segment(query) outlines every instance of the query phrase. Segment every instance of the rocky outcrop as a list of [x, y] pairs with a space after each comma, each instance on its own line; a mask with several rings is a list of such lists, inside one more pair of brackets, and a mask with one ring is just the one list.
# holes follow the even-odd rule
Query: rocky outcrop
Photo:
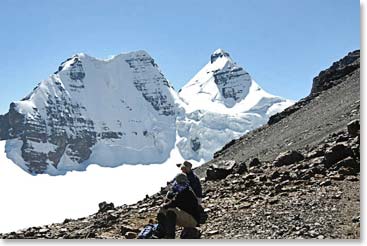
[[206, 173], [206, 179], [211, 180], [215, 180], [222, 179], [226, 177], [231, 173], [233, 169], [236, 165], [236, 162], [232, 160], [227, 160], [229, 161], [223, 161], [216, 164], [211, 165], [207, 170]]
[[[214, 79], [217, 86], [223, 98], [228, 99], [230, 98], [237, 102], [243, 99], [248, 93], [250, 86], [251, 82], [251, 78], [249, 74], [245, 71], [241, 67], [233, 66], [214, 73]], [[232, 106], [228, 105], [230, 107]]]
[[333, 63], [331, 67], [321, 72], [318, 76], [314, 78], [310, 95], [300, 100], [293, 105], [289, 107], [283, 111], [275, 114], [269, 118], [268, 123], [270, 125], [277, 123], [277, 122], [304, 107], [309, 104], [311, 100], [319, 95], [322, 91], [327, 90], [339, 84], [345, 80], [345, 77], [352, 73], [354, 71], [360, 68], [360, 50], [357, 50], [350, 53], [339, 61]]
[[313, 82], [310, 96], [311, 95], [319, 93], [332, 87], [341, 82], [339, 79], [344, 77], [360, 67], [360, 50], [355, 50], [355, 51], [348, 53], [348, 55], [338, 61], [333, 63], [331, 67], [323, 71], [321, 71], [319, 75], [313, 79]]
[[8, 139], [10, 138], [9, 133], [9, 127], [10, 129], [8, 114], [4, 114], [6, 115], [0, 115], [0, 126], [3, 126], [1, 127], [0, 128], [0, 138], [1, 140]]
[[162, 114], [167, 116], [175, 114], [175, 107], [172, 102], [162, 90], [160, 84], [170, 88], [173, 88], [171, 84], [167, 80], [162, 73], [156, 74], [152, 80], [140, 79], [142, 78], [147, 66], [152, 66], [158, 69], [158, 65], [154, 61], [154, 59], [147, 55], [143, 53], [144, 54], [139, 54], [126, 60], [133, 72], [134, 76], [133, 82], [137, 90], [141, 92], [144, 98], [152, 105], [154, 109], [158, 111]]

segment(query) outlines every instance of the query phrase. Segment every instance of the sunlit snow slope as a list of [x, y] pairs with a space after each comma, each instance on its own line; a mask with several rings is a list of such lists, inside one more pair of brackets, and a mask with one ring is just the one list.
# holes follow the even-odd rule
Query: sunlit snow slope
[[109, 167], [114, 167], [124, 164], [142, 164], [163, 163], [169, 161], [172, 150], [178, 150], [182, 158], [202, 162], [211, 159], [214, 152], [220, 149], [227, 142], [267, 122], [269, 116], [289, 106], [293, 102], [269, 94], [260, 88], [246, 71], [232, 60], [227, 52], [219, 49], [211, 55], [209, 63], [183, 87], [178, 95], [159, 69], [153, 58], [144, 51], [126, 53], [104, 60], [97, 59], [84, 54], [78, 54], [64, 61], [55, 73], [41, 83], [27, 96], [21, 100], [11, 103], [8, 114], [0, 115], [0, 140], [6, 140], [6, 156], [26, 171], [34, 175], [45, 173], [52, 175], [60, 175], [72, 170], [84, 171], [88, 165], [93, 164]]
[[186, 111], [185, 117], [178, 118], [177, 123], [178, 134], [182, 138], [178, 145], [182, 155], [185, 159], [206, 160], [210, 160], [214, 152], [231, 140], [239, 137], [249, 131], [265, 124], [270, 116], [290, 106], [294, 102], [270, 94], [264, 91], [251, 77], [245, 70], [234, 62], [228, 53], [221, 49], [218, 49], [212, 54], [209, 62], [183, 87], [179, 93], [180, 98]]

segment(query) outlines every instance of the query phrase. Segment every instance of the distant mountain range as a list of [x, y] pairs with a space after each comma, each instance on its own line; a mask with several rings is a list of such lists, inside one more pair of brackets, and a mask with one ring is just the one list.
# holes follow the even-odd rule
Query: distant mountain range
[[61, 175], [72, 170], [84, 171], [90, 163], [113, 167], [125, 164], [146, 164], [161, 163], [172, 160], [171, 152], [177, 148], [183, 159], [199, 161], [208, 161], [213, 157], [213, 153], [222, 148], [224, 144], [266, 123], [271, 115], [282, 111], [294, 102], [272, 95], [263, 90], [244, 69], [235, 63], [226, 51], [219, 49], [212, 54], [208, 63], [177, 93], [169, 81], [165, 77], [152, 57], [145, 50], [121, 54], [105, 60], [100, 60], [82, 53], [73, 56], [62, 63], [54, 74], [37, 85], [31, 93], [20, 101], [12, 102], [8, 113], [0, 116], [0, 140], [6, 140], [6, 156], [26, 171], [33, 175], [45, 173], [52, 175]]

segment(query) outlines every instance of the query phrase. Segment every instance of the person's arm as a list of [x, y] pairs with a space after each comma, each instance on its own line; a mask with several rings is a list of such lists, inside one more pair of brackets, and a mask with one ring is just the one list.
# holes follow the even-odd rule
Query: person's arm
[[163, 204], [163, 208], [167, 208], [165, 209], [170, 208], [177, 207], [177, 196], [179, 195], [177, 195], [173, 197], [173, 199]]

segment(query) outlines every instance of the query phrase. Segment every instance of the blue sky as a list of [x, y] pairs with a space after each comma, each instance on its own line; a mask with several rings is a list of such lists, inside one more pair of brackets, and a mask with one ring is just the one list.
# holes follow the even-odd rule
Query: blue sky
[[1, 33], [0, 44], [0, 84], [1, 88], [0, 105], [0, 113], [6, 113], [11, 101], [18, 100], [25, 96], [41, 81], [54, 72], [62, 61], [76, 53], [84, 52], [95, 57], [104, 58], [124, 52], [136, 50], [146, 50], [156, 61], [165, 75], [178, 90], [208, 62], [212, 52], [218, 48], [228, 51], [236, 62], [245, 68], [264, 89], [273, 94], [292, 99], [300, 99], [309, 93], [313, 77], [349, 52], [360, 48], [360, 4], [358, 0], [220, 0], [182, 1], [144, 0], [80, 0], [74, 1], [50, 0], [0, 0], [0, 27]]

